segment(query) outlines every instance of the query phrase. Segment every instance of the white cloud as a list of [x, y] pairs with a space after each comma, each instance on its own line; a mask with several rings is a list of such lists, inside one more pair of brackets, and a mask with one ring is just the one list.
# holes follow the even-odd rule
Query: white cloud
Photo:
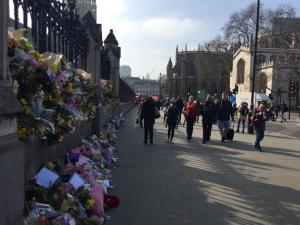
[[152, 18], [148, 19], [144, 22], [143, 27], [144, 31], [155, 36], [155, 37], [162, 38], [173, 39], [182, 37], [191, 34], [191, 32], [195, 33], [205, 26], [202, 22], [188, 18], [182, 18], [184, 19], [173, 17], [169, 18], [165, 18], [163, 17], [161, 18]]
[[124, 0], [97, 0], [97, 20], [101, 23], [111, 21], [117, 18], [117, 16], [125, 12], [126, 10], [126, 5]]

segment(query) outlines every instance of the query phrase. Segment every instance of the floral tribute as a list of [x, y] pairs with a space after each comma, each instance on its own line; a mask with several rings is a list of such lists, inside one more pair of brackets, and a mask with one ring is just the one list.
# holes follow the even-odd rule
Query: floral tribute
[[108, 212], [119, 205], [119, 198], [109, 193], [114, 188], [111, 184], [112, 181], [111, 168], [118, 161], [115, 157], [116, 151], [115, 143], [117, 139], [117, 130], [120, 124], [115, 120], [106, 125], [104, 132], [99, 135], [94, 135], [88, 139], [82, 139], [80, 145], [67, 151], [64, 158], [46, 162], [42, 167], [37, 174], [26, 186], [24, 216], [24, 225], [31, 225], [100, 225], [110, 218]]
[[79, 68], [74, 68], [73, 64], [66, 61], [62, 55], [48, 52], [40, 54], [24, 36], [24, 29], [20, 29], [9, 33], [8, 49], [9, 63], [9, 67], [13, 80], [13, 90], [23, 108], [23, 113], [19, 116], [17, 134], [21, 140], [31, 140], [37, 138], [47, 144], [55, 144], [63, 141], [66, 134], [74, 132], [75, 128], [80, 122], [89, 120], [93, 118], [98, 104], [111, 108], [116, 105], [116, 101], [113, 97], [112, 92], [112, 86], [108, 83], [105, 85], [97, 85], [93, 82], [91, 74]]

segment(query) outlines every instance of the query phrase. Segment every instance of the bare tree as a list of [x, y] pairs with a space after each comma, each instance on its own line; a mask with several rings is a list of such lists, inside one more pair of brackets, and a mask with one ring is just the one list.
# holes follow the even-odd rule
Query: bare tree
[[[228, 22], [227, 21], [223, 28], [225, 38], [232, 43], [239, 43], [245, 45], [250, 45], [255, 34], [256, 28], [256, 10], [257, 10], [255, 1], [245, 8], [230, 15]], [[260, 7], [261, 9], [259, 24], [259, 36], [263, 37], [267, 34], [271, 34], [274, 22], [274, 18], [283, 17], [290, 18], [294, 18], [296, 15], [296, 10], [293, 6], [281, 4], [276, 7], [278, 8], [272, 9], [264, 9], [262, 4]], [[283, 28], [286, 26], [282, 25], [281, 27]]]

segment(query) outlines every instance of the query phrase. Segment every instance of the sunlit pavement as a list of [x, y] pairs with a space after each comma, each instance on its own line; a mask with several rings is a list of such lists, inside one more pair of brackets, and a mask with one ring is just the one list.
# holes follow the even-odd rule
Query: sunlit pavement
[[112, 225], [205, 225], [236, 224], [246, 225], [259, 224], [300, 225], [300, 140], [292, 137], [268, 132], [262, 144], [263, 153], [256, 151], [253, 146], [254, 136], [246, 134], [235, 134], [234, 142], [232, 140], [221, 144], [219, 134], [215, 126], [212, 136], [212, 140], [209, 144], [201, 145], [202, 137], [201, 123], [195, 126], [194, 137], [192, 141], [188, 143], [185, 137], [185, 128], [181, 127], [176, 131], [174, 145], [166, 142], [167, 131], [161, 119], [157, 120], [155, 127], [154, 146], [142, 144], [144, 130], [135, 125], [136, 113], [136, 108], [127, 115], [125, 127], [120, 131], [119, 148], [119, 159], [114, 170], [113, 184], [116, 188], [111, 193], [120, 197], [121, 204], [118, 208], [107, 213], [113, 217], [105, 224]]

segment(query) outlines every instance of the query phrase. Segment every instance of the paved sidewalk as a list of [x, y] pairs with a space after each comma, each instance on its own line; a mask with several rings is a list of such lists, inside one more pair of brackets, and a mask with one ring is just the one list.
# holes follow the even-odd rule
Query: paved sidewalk
[[142, 144], [143, 136], [143, 130], [135, 125], [136, 109], [134, 109], [127, 114], [126, 126], [120, 131], [119, 146], [119, 160], [113, 172], [113, 185], [117, 188], [111, 192], [120, 197], [121, 205], [107, 214], [113, 216], [106, 224], [111, 225], [212, 225], [233, 224], [250, 225], [254, 224], [271, 225], [300, 225], [300, 140], [288, 137], [276, 136], [267, 134], [262, 146], [265, 152], [261, 153], [253, 149], [254, 136], [246, 134], [235, 134], [235, 141], [221, 144], [218, 131], [214, 129], [211, 144], [201, 145], [201, 136], [202, 132], [200, 124], [195, 126], [194, 140], [190, 143], [186, 143], [184, 127], [176, 131], [174, 144], [166, 143], [166, 129], [160, 119], [155, 123], [155, 137], [153, 146]]

